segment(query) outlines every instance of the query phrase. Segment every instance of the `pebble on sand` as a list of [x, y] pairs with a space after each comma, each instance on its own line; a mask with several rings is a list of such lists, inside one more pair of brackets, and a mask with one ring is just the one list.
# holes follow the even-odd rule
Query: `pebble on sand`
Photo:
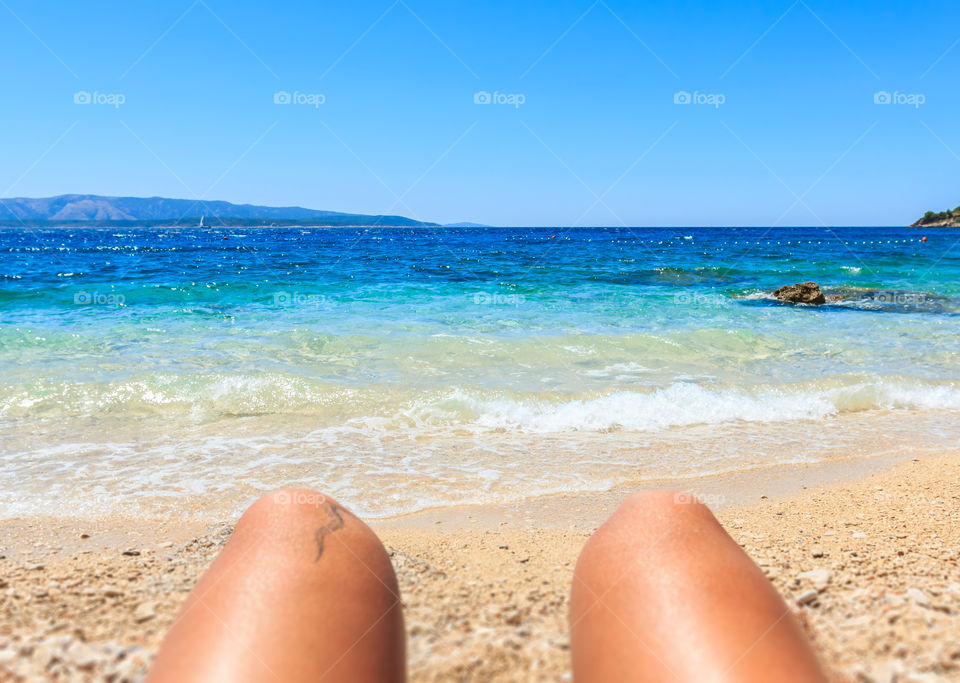
[[797, 582], [802, 584], [805, 580], [810, 583], [819, 591], [824, 590], [830, 582], [832, 575], [829, 570], [821, 568], [817, 568], [812, 570], [801, 573], [797, 575]]
[[906, 597], [918, 605], [922, 607], [928, 606], [930, 604], [929, 599], [922, 590], [915, 588], [910, 588], [906, 593]]
[[134, 613], [135, 620], [139, 623], [147, 621], [155, 617], [156, 615], [156, 603], [147, 601], [149, 602], [144, 602], [138, 605]]

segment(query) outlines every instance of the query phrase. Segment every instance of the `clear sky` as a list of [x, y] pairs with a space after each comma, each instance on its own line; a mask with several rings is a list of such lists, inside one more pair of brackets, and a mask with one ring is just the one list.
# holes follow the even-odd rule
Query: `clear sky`
[[173, 0], [143, 2], [0, 0], [3, 135], [0, 139], [0, 196], [46, 196], [66, 193], [201, 198], [368, 213], [396, 213], [439, 222], [472, 221], [496, 225], [893, 225], [910, 223], [924, 211], [960, 205], [960, 3], [943, 2], [790, 0], [737, 2], [630, 2], [619, 0], [296, 2]]

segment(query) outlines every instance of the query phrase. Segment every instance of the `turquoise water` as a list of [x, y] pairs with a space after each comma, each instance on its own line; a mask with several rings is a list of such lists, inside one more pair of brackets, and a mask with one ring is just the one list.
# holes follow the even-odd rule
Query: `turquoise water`
[[[0, 515], [65, 511], [89, 514], [118, 511], [231, 508], [270, 487], [293, 482], [328, 489], [367, 514], [391, 514], [433, 505], [514, 498], [537, 493], [602, 488], [621, 482], [860, 454], [955, 444], [960, 401], [960, 285], [960, 229], [936, 229], [926, 234], [905, 228], [726, 229], [77, 229], [0, 229]], [[769, 292], [781, 285], [811, 279], [843, 299], [822, 307], [791, 307], [773, 301]]]

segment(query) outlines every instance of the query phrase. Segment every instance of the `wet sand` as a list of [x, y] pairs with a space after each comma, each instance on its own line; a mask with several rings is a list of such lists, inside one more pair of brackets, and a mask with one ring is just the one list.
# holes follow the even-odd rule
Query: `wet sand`
[[[960, 452], [917, 451], [869, 459], [772, 468], [732, 475], [658, 483], [689, 491], [714, 508], [727, 529], [763, 569], [800, 618], [827, 667], [837, 680], [960, 680]], [[577, 554], [588, 536], [630, 491], [624, 488], [604, 493], [537, 498], [508, 505], [444, 508], [373, 523], [392, 555], [406, 606], [410, 671], [412, 680], [562, 680], [569, 677], [569, 649], [566, 631], [567, 596]], [[230, 519], [216, 525], [145, 519], [36, 518], [0, 521], [0, 679], [137, 680], [142, 677], [175, 611], [230, 533]]]

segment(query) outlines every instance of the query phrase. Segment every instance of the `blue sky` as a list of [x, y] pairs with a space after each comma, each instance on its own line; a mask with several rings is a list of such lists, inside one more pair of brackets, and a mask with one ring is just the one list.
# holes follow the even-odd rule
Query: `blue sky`
[[219, 0], [85, 3], [1, 0], [0, 11], [4, 131], [0, 144], [0, 196], [44, 196], [66, 193], [182, 197], [372, 213], [396, 213], [441, 222], [468, 220], [498, 225], [892, 225], [909, 223], [925, 210], [960, 205], [960, 8], [954, 3], [784, 1], [643, 3], [608, 0], [491, 1], [473, 3], [427, 0], [338, 3], [260, 3]]

